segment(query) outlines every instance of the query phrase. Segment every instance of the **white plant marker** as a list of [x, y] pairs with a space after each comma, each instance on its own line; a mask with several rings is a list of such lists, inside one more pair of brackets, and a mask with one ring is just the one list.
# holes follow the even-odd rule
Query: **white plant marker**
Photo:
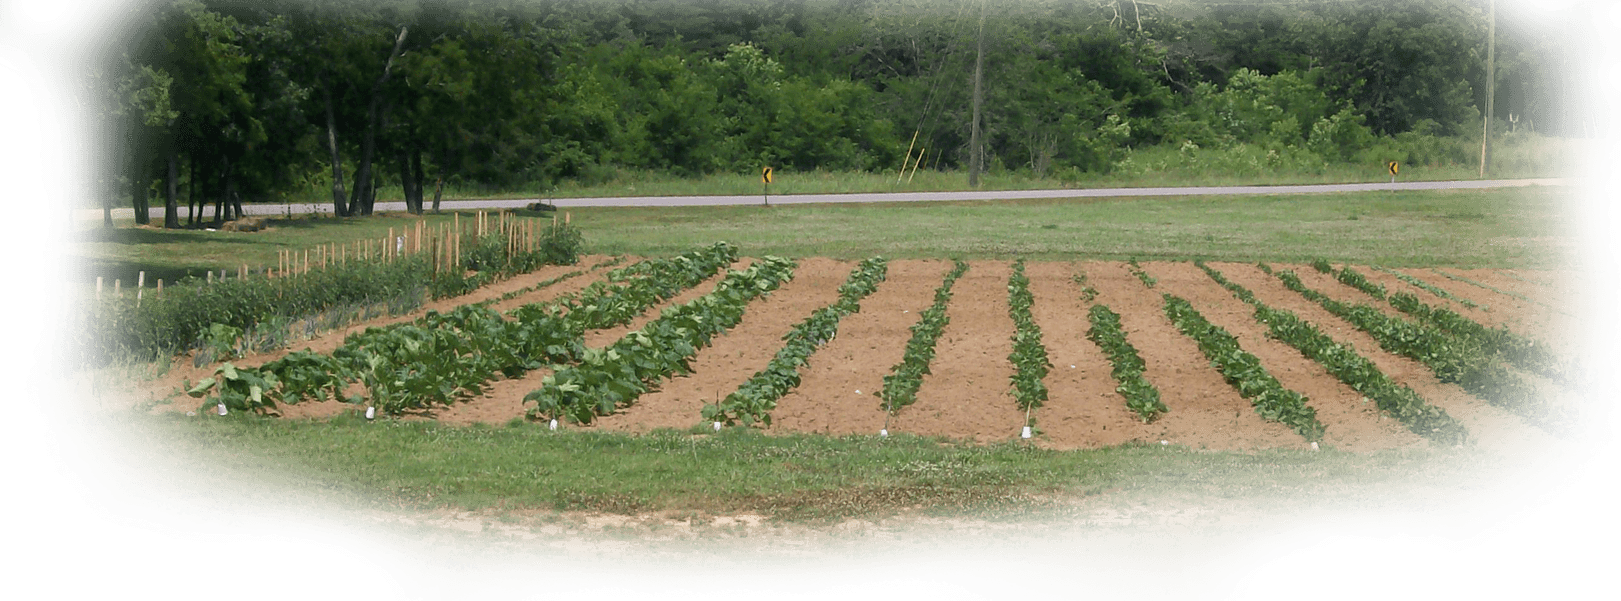
[[713, 423], [713, 427], [714, 431], [719, 432], [722, 428], [722, 423], [718, 421], [714, 422]]
[[1028, 439], [1032, 437], [1032, 428], [1029, 426], [1024, 426], [1021, 434], [1021, 438]]
[[1311, 448], [1313, 451], [1317, 451], [1321, 449], [1319, 449], [1319, 445], [1316, 441], [1311, 443]]
[[227, 415], [228, 411], [226, 405], [222, 402], [217, 405], [217, 411], [218, 415], [222, 416]]
[[550, 420], [549, 429], [555, 431], [557, 428], [558, 424], [557, 420], [554, 418]]
[[887, 437], [887, 429], [881, 429], [880, 432], [880, 437]]
[[369, 420], [374, 419], [375, 415], [375, 407], [368, 406], [365, 413], [365, 418]]

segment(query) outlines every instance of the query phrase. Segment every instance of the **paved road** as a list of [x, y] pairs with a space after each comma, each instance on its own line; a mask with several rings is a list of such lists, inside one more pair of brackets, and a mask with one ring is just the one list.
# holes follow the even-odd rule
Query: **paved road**
[[[1255, 186], [1127, 188], [993, 191], [894, 193], [807, 194], [770, 197], [770, 204], [855, 203], [1081, 198], [1123, 198], [1127, 197], [1329, 193], [1389, 190], [1423, 190], [1468, 189], [1571, 185], [1571, 180], [1560, 178], [1540, 179], [1445, 181], [1345, 184]], [[681, 206], [752, 205], [763, 203], [760, 195], [732, 196], [607, 197], [546, 199], [559, 207], [642, 206], [676, 207]], [[333, 204], [305, 204], [285, 205], [245, 205], [244, 210], [250, 215], [273, 215], [319, 213], [333, 213]], [[510, 200], [457, 200], [441, 202], [442, 209], [517, 208], [541, 199], [514, 199]], [[382, 202], [375, 205], [374, 211], [405, 211], [404, 202]], [[96, 209], [75, 210], [77, 219], [100, 219], [103, 211]], [[133, 209], [114, 209], [114, 218], [133, 218]], [[159, 221], [164, 217], [162, 206], [150, 210], [151, 216]], [[181, 207], [181, 219], [187, 218], [187, 207]], [[212, 216], [211, 209], [204, 209], [203, 215]]]

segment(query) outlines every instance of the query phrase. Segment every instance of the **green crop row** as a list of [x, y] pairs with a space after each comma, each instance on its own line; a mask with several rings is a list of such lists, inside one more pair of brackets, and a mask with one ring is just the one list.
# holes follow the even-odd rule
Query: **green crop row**
[[1420, 301], [1414, 294], [1398, 293], [1388, 299], [1391, 305], [1402, 312], [1413, 316], [1453, 336], [1468, 339], [1520, 369], [1540, 374], [1566, 386], [1571, 384], [1566, 371], [1560, 367], [1560, 362], [1548, 349], [1547, 345], [1512, 333], [1506, 328], [1489, 328], [1443, 307], [1431, 307]]
[[1443, 444], [1461, 444], [1467, 440], [1467, 429], [1443, 410], [1427, 403], [1415, 391], [1392, 380], [1352, 348], [1335, 342], [1314, 326], [1288, 311], [1269, 307], [1254, 297], [1250, 291], [1226, 279], [1222, 274], [1200, 262], [1195, 262], [1207, 275], [1255, 309], [1254, 316], [1258, 322], [1268, 327], [1269, 336], [1292, 346], [1306, 357], [1323, 365], [1328, 372], [1359, 393], [1374, 401], [1381, 410], [1401, 421], [1411, 432]]
[[[214, 323], [248, 332], [267, 329], [281, 330], [297, 320], [302, 320], [338, 309], [386, 305], [391, 312], [406, 312], [420, 305], [424, 297], [435, 299], [459, 295], [495, 281], [548, 264], [574, 264], [580, 251], [580, 233], [570, 225], [547, 228], [538, 249], [526, 252], [510, 245], [506, 236], [492, 233], [476, 240], [461, 269], [435, 274], [428, 254], [403, 256], [389, 262], [355, 261], [285, 277], [255, 277], [222, 279], [214, 283], [195, 278], [168, 285], [161, 294], [144, 294], [139, 302], [129, 296], [88, 302], [70, 330], [75, 333], [73, 360], [79, 365], [92, 366], [127, 357], [149, 361], [204, 345], [202, 339]], [[287, 343], [286, 332], [260, 332], [253, 335], [256, 350], [270, 350], [274, 345]]]
[[969, 268], [967, 263], [957, 259], [954, 267], [945, 277], [942, 283], [935, 291], [933, 304], [920, 313], [919, 321], [910, 328], [912, 335], [906, 345], [901, 362], [893, 367], [890, 374], [884, 377], [884, 384], [879, 396], [885, 403], [885, 410], [891, 413], [914, 402], [923, 377], [928, 374], [938, 337], [949, 320], [946, 311], [954, 282]]
[[806, 319], [792, 328], [784, 337], [784, 345], [764, 369], [756, 373], [719, 403], [705, 405], [701, 413], [705, 420], [750, 426], [756, 423], [771, 425], [771, 412], [781, 397], [800, 383], [799, 367], [807, 364], [809, 357], [836, 335], [839, 322], [846, 315], [860, 311], [859, 301], [874, 292], [887, 275], [887, 261], [880, 256], [863, 260], [851, 273], [839, 290], [839, 298], [831, 304], [815, 311]]
[[1137, 351], [1126, 338], [1120, 322], [1120, 316], [1103, 304], [1093, 304], [1089, 310], [1090, 328], [1087, 335], [1110, 359], [1112, 366], [1111, 374], [1117, 383], [1116, 391], [1124, 397], [1128, 407], [1139, 414], [1145, 423], [1151, 423], [1170, 409], [1161, 401], [1159, 391], [1144, 377], [1145, 363]]
[[1222, 374], [1225, 380], [1255, 407], [1256, 412], [1266, 419], [1285, 424], [1310, 441], [1320, 441], [1326, 428], [1316, 417], [1314, 409], [1308, 405], [1306, 397], [1284, 387], [1264, 369], [1257, 357], [1241, 349], [1234, 337], [1223, 329], [1208, 322], [1186, 300], [1164, 293], [1164, 311], [1177, 328], [1194, 340], [1201, 351]]
[[1048, 390], [1043, 381], [1052, 366], [1043, 343], [1041, 330], [1034, 321], [1031, 311], [1034, 302], [1033, 295], [1029, 289], [1029, 280], [1025, 273], [1024, 262], [1021, 258], [1014, 265], [1008, 286], [1009, 294], [1010, 315], [1015, 323], [1015, 332], [1012, 337], [1012, 349], [1009, 358], [1015, 369], [1011, 379], [1015, 399], [1019, 407], [1028, 411], [1041, 406], [1048, 398]]
[[1399, 293], [1385, 297], [1383, 289], [1374, 285], [1350, 267], [1342, 267], [1335, 275], [1338, 280], [1382, 300], [1386, 300], [1397, 309], [1435, 327], [1445, 334], [1467, 343], [1467, 348], [1478, 348], [1488, 354], [1494, 354], [1519, 368], [1541, 374], [1560, 383], [1568, 384], [1568, 380], [1558, 361], [1548, 350], [1546, 345], [1538, 345], [1535, 341], [1513, 334], [1505, 327], [1497, 329], [1490, 328], [1443, 307], [1431, 307], [1423, 303], [1413, 294]]
[[[496, 373], [514, 378], [545, 363], [573, 361], [583, 354], [583, 331], [625, 323], [651, 306], [695, 285], [736, 259], [736, 249], [723, 243], [668, 259], [652, 259], [609, 273], [609, 282], [599, 282], [563, 299], [526, 305], [511, 312], [512, 321], [483, 305], [464, 305], [448, 313], [431, 312], [413, 322], [372, 328], [351, 335], [328, 357], [300, 351], [256, 368], [232, 368], [232, 372], [258, 377], [274, 386], [268, 393], [246, 397], [231, 394], [227, 380], [205, 380], [187, 392], [200, 398], [217, 382], [217, 400], [234, 409], [273, 411], [275, 401], [294, 403], [306, 398], [336, 398], [340, 389], [357, 380], [367, 387], [372, 405], [389, 414], [453, 402], [458, 396], [479, 394]], [[620, 309], [612, 312], [567, 310], [571, 307], [592, 307], [610, 305]], [[345, 400], [359, 404], [367, 399], [356, 397]]]
[[1420, 279], [1401, 272], [1380, 266], [1373, 266], [1377, 270], [1389, 274], [1409, 284], [1427, 291], [1438, 297], [1454, 301], [1474, 309], [1489, 310], [1489, 307], [1478, 304], [1470, 300], [1458, 297], [1447, 291]]
[[628, 405], [663, 378], [690, 372], [689, 360], [716, 335], [737, 325], [750, 301], [774, 289], [791, 277], [796, 264], [784, 258], [767, 256], [757, 261], [746, 270], [731, 270], [712, 293], [682, 305], [668, 308], [655, 320], [604, 349], [586, 349], [577, 365], [566, 367], [545, 378], [541, 387], [525, 396], [525, 404], [533, 403], [526, 413], [532, 419], [565, 418], [578, 423], [590, 423], [595, 417], [609, 414]]
[[1156, 285], [1157, 280], [1148, 274], [1140, 266], [1135, 258], [1130, 258], [1128, 261], [1129, 271], [1143, 283], [1148, 288], [1152, 288]]
[[1559, 313], [1569, 316], [1570, 313], [1558, 307], [1540, 302], [1525, 295], [1499, 289], [1484, 283], [1465, 277], [1447, 273], [1431, 267], [1430, 271], [1446, 278], [1468, 284], [1500, 294], [1516, 298], [1531, 304], [1535, 304]]
[[1288, 287], [1373, 337], [1384, 350], [1415, 360], [1425, 365], [1444, 383], [1456, 383], [1467, 392], [1491, 404], [1518, 414], [1545, 429], [1554, 430], [1565, 427], [1548, 418], [1546, 408], [1534, 389], [1499, 365], [1493, 362], [1478, 342], [1446, 335], [1438, 329], [1392, 317], [1371, 306], [1340, 303], [1304, 286], [1297, 276], [1288, 270], [1273, 273]]

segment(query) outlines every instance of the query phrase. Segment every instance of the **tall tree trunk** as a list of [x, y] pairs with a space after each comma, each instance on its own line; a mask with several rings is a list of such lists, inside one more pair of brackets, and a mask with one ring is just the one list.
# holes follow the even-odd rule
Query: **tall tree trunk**
[[413, 144], [411, 151], [412, 188], [414, 196], [414, 200], [415, 214], [420, 215], [423, 213], [423, 181], [424, 177], [422, 165], [422, 152], [420, 146]]
[[978, 188], [980, 173], [984, 170], [983, 157], [981, 123], [981, 112], [983, 99], [982, 88], [982, 69], [984, 53], [983, 43], [984, 39], [983, 31], [985, 20], [984, 7], [982, 3], [979, 27], [973, 86], [971, 139], [970, 144], [970, 167], [968, 177], [968, 183], [971, 188]]
[[396, 159], [399, 169], [402, 192], [407, 212], [414, 213], [416, 212], [414, 208], [411, 188], [412, 182], [410, 165], [406, 151], [401, 147], [396, 150]]
[[177, 153], [174, 149], [170, 149], [167, 158], [167, 173], [165, 203], [165, 228], [176, 229], [180, 228], [176, 198], [179, 174]]
[[198, 226], [202, 221], [201, 212], [204, 207], [198, 193], [198, 173], [197, 158], [194, 154], [188, 157], [188, 171], [189, 175], [187, 187], [188, 213], [188, 226]]
[[149, 181], [141, 155], [135, 150], [132, 154], [130, 177], [132, 200], [135, 222], [142, 225], [150, 223], [148, 196], [147, 197]]
[[230, 215], [228, 219], [233, 220], [240, 219], [244, 216], [244, 212], [234, 176], [234, 172], [228, 167], [226, 174], [226, 188], [225, 193]]
[[[369, 108], [367, 128], [363, 143], [362, 156], [356, 182], [371, 182], [374, 178], [371, 164], [374, 157], [376, 132], [384, 86], [389, 78], [392, 66], [399, 55], [408, 32], [408, 28], [402, 27], [393, 49], [386, 63], [382, 75], [375, 83]], [[360, 209], [361, 215], [372, 215], [375, 200], [374, 186], [368, 186], [368, 193], [361, 197], [362, 204]]]
[[322, 80], [327, 127], [327, 139], [329, 147], [333, 178], [332, 189], [335, 216], [343, 217], [350, 216], [350, 206], [346, 203], [341, 162], [336, 140], [335, 116], [331, 96], [330, 86], [326, 82], [324, 74]]
[[222, 157], [224, 160], [223, 168], [216, 173], [212, 192], [214, 196], [214, 201], [215, 211], [213, 224], [216, 229], [222, 226], [225, 219], [226, 204], [225, 203], [225, 193], [226, 175], [230, 167], [228, 157]]

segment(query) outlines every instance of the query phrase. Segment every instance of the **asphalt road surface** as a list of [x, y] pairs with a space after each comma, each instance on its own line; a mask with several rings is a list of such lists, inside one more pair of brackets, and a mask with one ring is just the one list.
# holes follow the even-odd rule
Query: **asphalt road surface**
[[[911, 192], [785, 195], [769, 197], [769, 204], [862, 203], [1084, 198], [1125, 198], [1129, 197], [1331, 193], [1391, 190], [1432, 190], [1500, 188], [1532, 186], [1563, 186], [1572, 183], [1564, 178], [1530, 179], [1300, 185], [1128, 188], [943, 192]], [[446, 200], [441, 203], [442, 210], [517, 208], [542, 200], [561, 208], [576, 207], [759, 205], [767, 200], [760, 195], [730, 195], [726, 196], [662, 196], [484, 200]], [[333, 204], [263, 204], [243, 205], [247, 215], [277, 215], [333, 212]], [[405, 210], [404, 202], [379, 202], [374, 205], [375, 212], [401, 212]], [[101, 219], [101, 209], [79, 209], [74, 211], [77, 219]], [[133, 209], [117, 208], [112, 212], [115, 218], [133, 219]], [[160, 205], [149, 212], [153, 219], [162, 220], [164, 209]], [[188, 218], [188, 207], [180, 207], [181, 220]], [[204, 218], [212, 218], [211, 206], [202, 210]]]

